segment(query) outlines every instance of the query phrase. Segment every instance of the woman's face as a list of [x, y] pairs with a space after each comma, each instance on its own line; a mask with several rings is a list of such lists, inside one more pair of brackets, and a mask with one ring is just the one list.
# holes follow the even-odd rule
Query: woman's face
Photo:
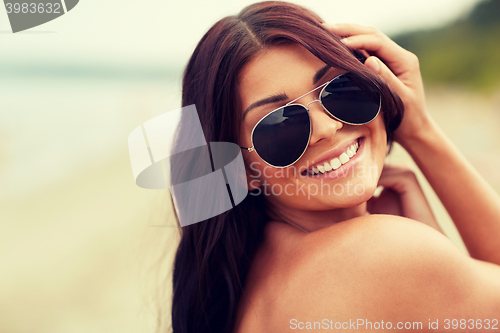
[[[338, 121], [330, 116], [317, 101], [309, 104], [312, 131], [308, 147], [300, 159], [294, 164], [286, 168], [275, 168], [265, 163], [256, 152], [243, 151], [250, 189], [259, 188], [269, 201], [280, 207], [307, 210], [325, 210], [352, 207], [366, 202], [372, 195], [376, 187], [383, 165], [386, 153], [387, 139], [382, 114], [378, 115], [374, 121], [364, 125], [349, 125]], [[286, 44], [272, 47], [263, 51], [243, 68], [238, 80], [238, 85], [242, 106], [241, 113], [254, 103], [275, 96], [282, 96], [279, 101], [267, 103], [249, 110], [243, 119], [240, 141], [240, 146], [251, 147], [251, 133], [257, 122], [266, 114], [341, 74], [345, 71], [331, 67], [325, 72], [326, 64], [298, 44]], [[293, 102], [305, 105], [317, 99], [321, 88]], [[313, 175], [306, 170], [326, 170], [323, 174]], [[332, 167], [337, 167], [339, 161], [343, 164], [338, 169], [325, 172]], [[346, 157], [353, 154], [346, 163]]]

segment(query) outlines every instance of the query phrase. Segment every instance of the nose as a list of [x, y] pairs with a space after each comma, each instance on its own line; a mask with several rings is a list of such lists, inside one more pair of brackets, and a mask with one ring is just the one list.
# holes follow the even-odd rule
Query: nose
[[311, 119], [311, 135], [309, 145], [313, 145], [320, 141], [324, 139], [330, 139], [335, 136], [336, 132], [340, 130], [343, 126], [343, 123], [334, 118], [324, 109], [319, 100], [314, 100], [306, 104], [306, 106], [309, 110], [309, 114]]

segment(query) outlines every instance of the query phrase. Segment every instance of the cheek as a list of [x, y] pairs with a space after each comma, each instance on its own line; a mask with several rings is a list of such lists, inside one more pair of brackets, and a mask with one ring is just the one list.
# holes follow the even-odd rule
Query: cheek
[[382, 117], [379, 113], [379, 116], [371, 123], [367, 124], [371, 135], [370, 141], [371, 162], [367, 161], [367, 162], [376, 167], [377, 173], [376, 177], [377, 181], [380, 175], [384, 165], [387, 152], [387, 135]]
[[376, 119], [372, 122], [368, 124], [372, 137], [372, 140], [377, 149], [383, 150], [385, 157], [385, 154], [387, 146], [387, 134], [384, 123], [383, 118], [381, 114], [379, 114]]
[[265, 163], [256, 155], [244, 161], [247, 169], [247, 180], [251, 188], [259, 187], [262, 189], [267, 188], [266, 194], [271, 188], [273, 193], [278, 192], [282, 192], [285, 187], [289, 188], [294, 188], [297, 184], [297, 176], [295, 168], [291, 167], [285, 168], [277, 168], [270, 166]]

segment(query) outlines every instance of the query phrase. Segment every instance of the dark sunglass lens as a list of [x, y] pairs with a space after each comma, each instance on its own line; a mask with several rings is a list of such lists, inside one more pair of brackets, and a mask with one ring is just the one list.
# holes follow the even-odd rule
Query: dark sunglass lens
[[374, 84], [361, 77], [354, 73], [350, 72], [341, 75], [328, 84], [322, 92], [320, 99], [325, 108], [335, 117], [342, 121], [353, 124], [364, 124], [373, 120], [377, 115], [380, 108], [380, 94]]
[[279, 109], [266, 116], [255, 128], [253, 134], [253, 143], [256, 151], [260, 157], [273, 166], [282, 167], [288, 166], [297, 160], [304, 152], [308, 144], [310, 132], [310, 119], [307, 111], [303, 106], [297, 105], [291, 105]]

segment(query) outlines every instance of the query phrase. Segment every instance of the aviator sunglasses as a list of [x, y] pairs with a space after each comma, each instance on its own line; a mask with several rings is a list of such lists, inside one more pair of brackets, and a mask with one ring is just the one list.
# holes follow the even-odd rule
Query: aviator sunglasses
[[[364, 125], [374, 120], [380, 111], [381, 103], [381, 96], [376, 86], [371, 82], [353, 72], [346, 72], [336, 77], [264, 116], [254, 127], [251, 134], [252, 148], [239, 147], [250, 152], [254, 151], [270, 166], [281, 168], [287, 167], [298, 161], [307, 149], [311, 133], [311, 121], [308, 108], [311, 103], [319, 102], [326, 111], [334, 118], [344, 123], [352, 125]], [[306, 106], [293, 102], [321, 88], [319, 99], [311, 101]]]

